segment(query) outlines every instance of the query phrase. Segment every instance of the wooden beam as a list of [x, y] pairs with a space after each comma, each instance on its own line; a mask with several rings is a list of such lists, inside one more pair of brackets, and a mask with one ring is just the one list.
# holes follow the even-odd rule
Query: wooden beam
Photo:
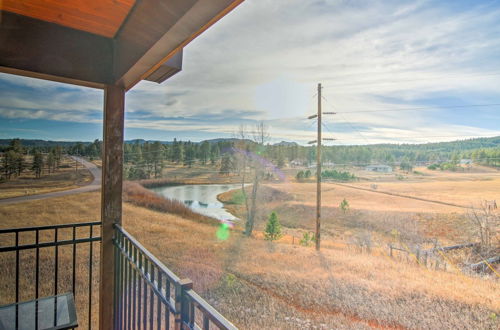
[[5, 11], [0, 11], [0, 66], [3, 72], [19, 74], [31, 77], [53, 80], [61, 82], [101, 88], [105, 85], [112, 82], [113, 44], [112, 39], [28, 17]]
[[113, 329], [114, 325], [115, 312], [114, 303], [115, 267], [114, 248], [113, 244], [114, 224], [121, 224], [122, 218], [122, 184], [123, 162], [124, 116], [124, 104], [125, 92], [122, 87], [108, 85], [105, 89], [104, 108], [104, 127], [103, 140], [101, 206], [102, 234], [100, 261], [100, 287], [99, 322], [101, 330]]
[[143, 0], [137, 3], [115, 38], [115, 47], [114, 80], [116, 85], [122, 86], [127, 90], [156, 71], [160, 66], [171, 58], [190, 42], [242, 2], [244, 0], [174, 0], [166, 2], [161, 0]]

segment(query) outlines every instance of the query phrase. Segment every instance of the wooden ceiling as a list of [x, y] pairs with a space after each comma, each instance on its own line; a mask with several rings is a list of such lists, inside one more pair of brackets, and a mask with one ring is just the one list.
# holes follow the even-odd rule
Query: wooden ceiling
[[133, 6], [136, 0], [4, 0], [0, 0], [0, 9], [6, 11], [48, 22], [55, 23], [64, 26], [110, 38], [114, 37]]
[[20, 75], [98, 88], [104, 88], [110, 85], [120, 86], [128, 90], [142, 80], [146, 79], [161, 82], [181, 70], [182, 49], [190, 42], [242, 2], [244, 0], [0, 0], [0, 72]]

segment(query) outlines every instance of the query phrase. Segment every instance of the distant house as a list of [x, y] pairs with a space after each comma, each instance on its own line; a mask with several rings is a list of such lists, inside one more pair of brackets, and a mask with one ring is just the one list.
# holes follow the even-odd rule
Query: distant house
[[460, 161], [460, 165], [472, 165], [472, 159], [461, 159]]
[[324, 165], [322, 166], [329, 167], [334, 167], [335, 165], [335, 163], [330, 161], [327, 161], [322, 163]]
[[367, 171], [379, 172], [386, 173], [391, 173], [393, 170], [391, 166], [385, 165], [369, 165], [365, 167], [366, 172]]
[[290, 161], [290, 166], [295, 167], [302, 166], [304, 165], [304, 161], [297, 159]]

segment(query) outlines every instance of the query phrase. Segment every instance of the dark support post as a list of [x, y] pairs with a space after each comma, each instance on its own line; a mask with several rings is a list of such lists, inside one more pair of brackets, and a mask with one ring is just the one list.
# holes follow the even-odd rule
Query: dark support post
[[185, 295], [185, 292], [193, 288], [193, 282], [189, 279], [181, 279], [179, 283], [176, 283], [175, 292], [175, 308], [176, 312], [175, 319], [175, 324], [174, 329], [179, 330], [183, 329], [183, 322], [187, 322], [189, 319], [190, 313], [188, 309], [188, 299]]
[[104, 121], [103, 136], [101, 201], [102, 237], [100, 255], [100, 284], [99, 292], [100, 296], [99, 311], [99, 329], [104, 330], [113, 329], [115, 324], [114, 319], [115, 307], [114, 309], [115, 267], [114, 248], [113, 244], [114, 224], [121, 224], [122, 210], [122, 179], [124, 124], [124, 102], [125, 92], [123, 88], [118, 86], [109, 85], [105, 87], [104, 104]]

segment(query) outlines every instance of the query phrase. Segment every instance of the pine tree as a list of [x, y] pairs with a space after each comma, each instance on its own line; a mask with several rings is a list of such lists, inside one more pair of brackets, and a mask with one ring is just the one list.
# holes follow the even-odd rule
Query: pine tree
[[229, 175], [230, 171], [231, 171], [233, 166], [231, 158], [229, 154], [227, 153], [222, 157], [220, 171], [220, 175], [221, 174]]
[[271, 241], [279, 239], [282, 236], [281, 225], [279, 222], [276, 212], [272, 212], [269, 217], [268, 221], [266, 225], [265, 234], [265, 239]]
[[36, 178], [40, 178], [41, 174], [44, 164], [43, 156], [40, 152], [36, 152], [33, 159], [32, 170], [35, 172]]
[[349, 209], [349, 205], [348, 201], [344, 198], [342, 202], [340, 204], [340, 208], [343, 212], [345, 214]]

